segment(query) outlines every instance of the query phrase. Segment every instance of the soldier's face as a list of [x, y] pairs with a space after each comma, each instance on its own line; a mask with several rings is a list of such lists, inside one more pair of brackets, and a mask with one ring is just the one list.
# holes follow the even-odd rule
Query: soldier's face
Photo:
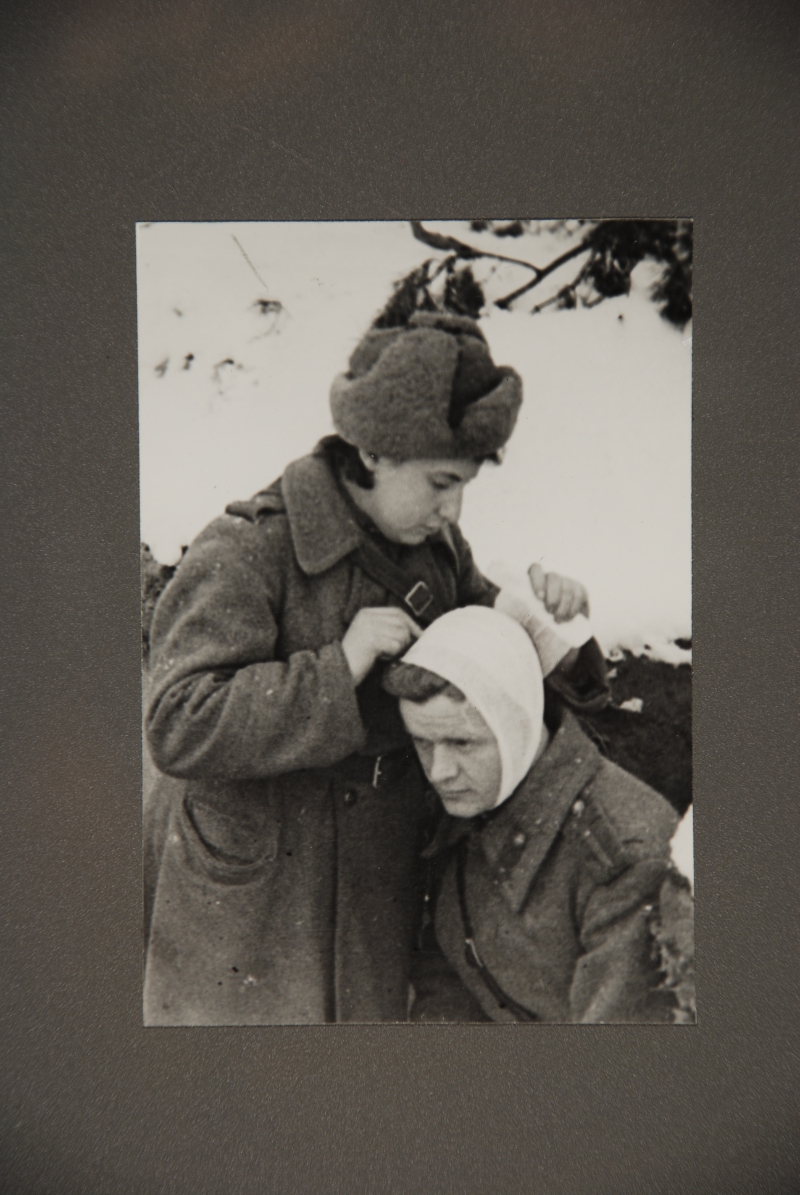
[[448, 813], [455, 817], [470, 818], [493, 808], [500, 792], [502, 765], [497, 741], [483, 718], [471, 704], [441, 694], [421, 704], [401, 699], [399, 704], [402, 718], [411, 736], [427, 778], [439, 795]]
[[460, 516], [464, 486], [478, 474], [480, 464], [469, 460], [415, 460], [398, 463], [384, 457], [374, 461], [368, 458], [367, 463], [374, 475], [375, 483], [369, 499], [369, 512], [374, 522], [388, 539], [405, 544], [418, 544], [450, 523], [457, 523]]

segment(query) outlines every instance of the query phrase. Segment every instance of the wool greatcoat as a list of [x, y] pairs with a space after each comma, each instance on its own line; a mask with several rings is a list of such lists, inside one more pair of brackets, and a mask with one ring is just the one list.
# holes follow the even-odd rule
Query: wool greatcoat
[[[393, 698], [382, 691], [377, 669], [356, 689], [340, 641], [359, 609], [401, 603], [356, 564], [353, 555], [368, 532], [319, 451], [289, 465], [280, 481], [248, 502], [233, 504], [194, 541], [158, 602], [152, 626], [145, 720], [146, 742], [159, 775], [145, 805], [146, 953], [144, 1016], [146, 1024], [241, 1024], [403, 1020], [407, 1018], [409, 962], [421, 918], [424, 878], [420, 855], [432, 806]], [[417, 547], [381, 544], [410, 577], [426, 581], [447, 609], [470, 604], [493, 604], [498, 590], [481, 575], [457, 526]]]
[[[413, 982], [418, 996], [411, 1015], [413, 1020], [521, 1020], [509, 1007], [516, 1003], [536, 1020], [562, 1022], [612, 1022], [671, 1021], [674, 1000], [659, 990], [658, 960], [653, 958], [652, 919], [658, 915], [659, 892], [670, 874], [670, 839], [679, 820], [671, 805], [655, 791], [599, 754], [569, 711], [563, 711], [560, 726], [515, 793], [493, 813], [472, 820], [444, 817], [426, 854], [430, 860], [432, 913], [426, 951], [417, 954]], [[489, 971], [488, 985], [475, 964], [477, 959]], [[459, 894], [459, 854], [462, 868], [463, 900]]]

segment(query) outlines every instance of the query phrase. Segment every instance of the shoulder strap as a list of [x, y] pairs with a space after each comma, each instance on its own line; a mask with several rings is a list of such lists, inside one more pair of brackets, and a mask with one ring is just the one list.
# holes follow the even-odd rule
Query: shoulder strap
[[261, 515], [284, 512], [286, 508], [280, 488], [280, 480], [266, 490], [259, 493], [249, 500], [230, 502], [225, 509], [224, 513], [246, 519], [251, 522], [256, 522]]
[[446, 607], [439, 592], [438, 577], [434, 563], [428, 571], [430, 584], [424, 580], [408, 576], [400, 567], [386, 557], [375, 544], [368, 540], [363, 540], [352, 556], [355, 562], [361, 569], [402, 602], [416, 620], [424, 627], [446, 612]]
[[470, 967], [477, 970], [485, 986], [501, 1008], [507, 1009], [518, 1021], [529, 1022], [539, 1020], [536, 1015], [517, 1002], [504, 991], [482, 960], [478, 952], [466, 899], [465, 870], [468, 838], [464, 837], [457, 847], [457, 884], [459, 903], [465, 942], [465, 960]]

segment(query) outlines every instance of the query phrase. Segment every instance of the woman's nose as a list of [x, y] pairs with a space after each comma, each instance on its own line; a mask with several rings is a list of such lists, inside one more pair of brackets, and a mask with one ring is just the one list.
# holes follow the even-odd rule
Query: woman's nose
[[459, 486], [453, 490], [448, 492], [444, 495], [439, 507], [440, 514], [450, 523], [457, 523], [459, 519], [461, 511], [463, 496], [463, 488]]

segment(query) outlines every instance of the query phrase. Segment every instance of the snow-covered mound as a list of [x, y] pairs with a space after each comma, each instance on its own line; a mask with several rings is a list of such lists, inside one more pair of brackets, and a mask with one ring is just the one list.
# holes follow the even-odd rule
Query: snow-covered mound
[[[167, 564], [230, 501], [261, 489], [332, 427], [328, 407], [329, 384], [399, 278], [431, 254], [402, 222], [317, 224], [240, 223], [139, 225], [137, 239], [140, 394], [141, 532], [157, 559]], [[461, 523], [481, 567], [522, 577], [532, 559], [584, 581], [592, 599], [592, 628], [608, 651], [618, 646], [678, 663], [690, 659], [673, 641], [691, 636], [690, 442], [691, 432], [691, 338], [663, 321], [646, 295], [652, 274], [645, 263], [636, 269], [631, 297], [609, 300], [593, 309], [503, 312], [489, 307], [482, 323], [496, 361], [514, 365], [524, 378], [525, 402], [502, 467], [487, 466], [467, 491]], [[535, 239], [539, 265], [559, 253], [559, 233], [544, 233]]]

